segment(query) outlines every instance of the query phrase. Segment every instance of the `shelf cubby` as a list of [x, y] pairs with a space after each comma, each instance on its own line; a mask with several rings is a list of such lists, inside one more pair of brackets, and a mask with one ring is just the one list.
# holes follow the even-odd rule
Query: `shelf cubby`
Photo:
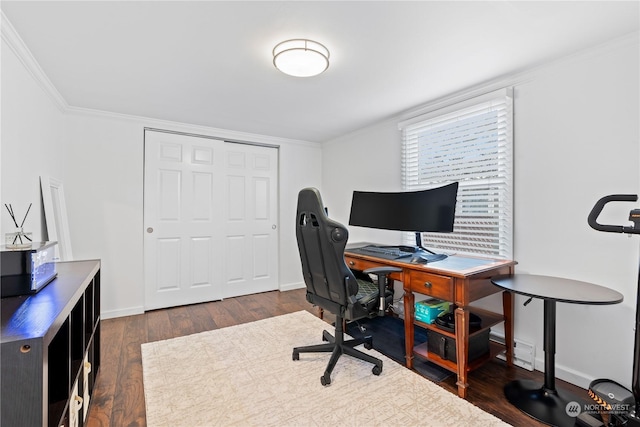
[[[2, 298], [0, 309], [2, 314], [0, 358], [1, 392], [0, 425], [19, 426], [68, 427], [74, 417], [78, 420], [77, 426], [82, 427], [89, 408], [88, 404], [76, 405], [73, 392], [77, 389], [77, 396], [89, 397], [93, 391], [100, 363], [100, 326], [99, 322], [100, 293], [99, 288], [100, 260], [63, 262], [57, 264], [58, 276], [36, 294]], [[85, 368], [85, 360], [91, 364], [91, 370]], [[74, 408], [79, 408], [77, 415], [73, 412]]]

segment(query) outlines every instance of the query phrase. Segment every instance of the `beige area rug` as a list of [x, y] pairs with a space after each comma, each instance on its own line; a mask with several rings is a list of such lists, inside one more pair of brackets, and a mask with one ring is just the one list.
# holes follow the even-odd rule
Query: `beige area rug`
[[384, 366], [381, 376], [371, 375], [372, 365], [343, 355], [333, 371], [331, 386], [323, 387], [320, 382], [330, 354], [300, 354], [300, 360], [292, 361], [292, 347], [321, 343], [322, 329], [332, 330], [331, 326], [305, 310], [250, 323], [142, 345], [143, 376], [148, 426], [351, 426], [503, 426], [507, 424], [374, 350], [368, 351], [382, 359]]

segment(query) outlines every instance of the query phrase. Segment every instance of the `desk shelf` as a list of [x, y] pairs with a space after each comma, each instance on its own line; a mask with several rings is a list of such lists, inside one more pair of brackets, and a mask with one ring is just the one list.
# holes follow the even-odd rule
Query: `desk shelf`
[[[438, 355], [428, 351], [426, 342], [414, 347], [414, 355], [420, 358], [431, 362], [453, 372], [457, 372], [457, 363], [442, 358]], [[489, 346], [490, 350], [487, 354], [467, 363], [467, 372], [473, 371], [481, 366], [488, 361], [505, 351], [505, 345], [490, 341]]]
[[[469, 333], [469, 338], [470, 338], [504, 321], [504, 315], [479, 308], [471, 307], [470, 312], [480, 317], [482, 327]], [[441, 334], [455, 339], [455, 333], [443, 329], [434, 324], [428, 324], [414, 319], [414, 324], [424, 328], [436, 331]]]
[[[469, 333], [469, 339], [479, 334], [504, 321], [504, 316], [501, 314], [482, 309], [475, 307], [471, 307], [470, 312], [480, 317], [482, 327]], [[434, 363], [453, 372], [457, 372], [457, 363], [443, 358], [436, 354], [428, 350], [426, 342], [415, 345], [413, 349], [414, 355]], [[487, 354], [471, 361], [468, 361], [467, 372], [473, 371], [492, 358], [505, 351], [505, 346], [501, 344], [490, 341], [489, 346], [490, 350]], [[455, 333], [443, 329], [434, 324], [428, 324], [414, 319], [414, 324], [423, 328], [435, 331], [440, 334], [455, 340]]]

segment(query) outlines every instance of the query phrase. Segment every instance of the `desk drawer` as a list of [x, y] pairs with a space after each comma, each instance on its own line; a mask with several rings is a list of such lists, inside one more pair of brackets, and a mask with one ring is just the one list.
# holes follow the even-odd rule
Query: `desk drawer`
[[374, 262], [355, 258], [353, 258], [346, 256], [345, 260], [348, 267], [353, 270], [358, 270], [362, 271], [371, 268], [377, 267], [384, 266], [384, 264]]
[[411, 291], [430, 296], [447, 301], [454, 301], [454, 287], [453, 278], [430, 273], [411, 271], [410, 276]]

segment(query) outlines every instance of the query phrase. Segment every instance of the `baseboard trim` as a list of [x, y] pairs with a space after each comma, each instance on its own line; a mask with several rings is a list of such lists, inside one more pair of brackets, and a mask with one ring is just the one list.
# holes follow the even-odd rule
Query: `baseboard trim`
[[[567, 382], [587, 390], [590, 383], [593, 379], [583, 373], [556, 363], [555, 368], [555, 376], [556, 378]], [[531, 362], [534, 370], [544, 373], [544, 352], [542, 358], [534, 356]], [[491, 339], [504, 345], [504, 337], [502, 334], [491, 332]], [[527, 368], [522, 366], [515, 362], [513, 363], [517, 366], [523, 369], [530, 370]], [[520, 341], [518, 338], [514, 337], [516, 344]], [[536, 352], [535, 345], [527, 343], [532, 346]]]
[[[564, 366], [556, 363], [555, 368], [555, 376], [556, 378], [567, 382], [582, 388], [584, 389], [588, 389], [589, 385], [593, 378], [589, 378], [583, 373]], [[544, 359], [536, 358], [535, 363], [535, 369], [539, 371], [544, 372]]]
[[128, 316], [135, 315], [144, 314], [144, 306], [137, 306], [135, 307], [131, 307], [122, 309], [102, 311], [101, 314], [101, 319], [106, 320], [104, 319], [109, 319]]
[[[143, 306], [135, 306], [126, 308], [114, 310], [107, 310], [101, 312], [101, 319], [105, 320], [108, 319], [123, 317], [127, 316], [143, 314], [145, 311]], [[282, 292], [292, 290], [304, 288], [305, 286], [304, 282], [298, 282], [294, 283], [280, 285], [278, 290]]]
[[279, 290], [282, 291], [286, 291], [298, 289], [305, 288], [305, 286], [304, 282], [295, 282], [297, 283], [282, 284], [279, 286]]

